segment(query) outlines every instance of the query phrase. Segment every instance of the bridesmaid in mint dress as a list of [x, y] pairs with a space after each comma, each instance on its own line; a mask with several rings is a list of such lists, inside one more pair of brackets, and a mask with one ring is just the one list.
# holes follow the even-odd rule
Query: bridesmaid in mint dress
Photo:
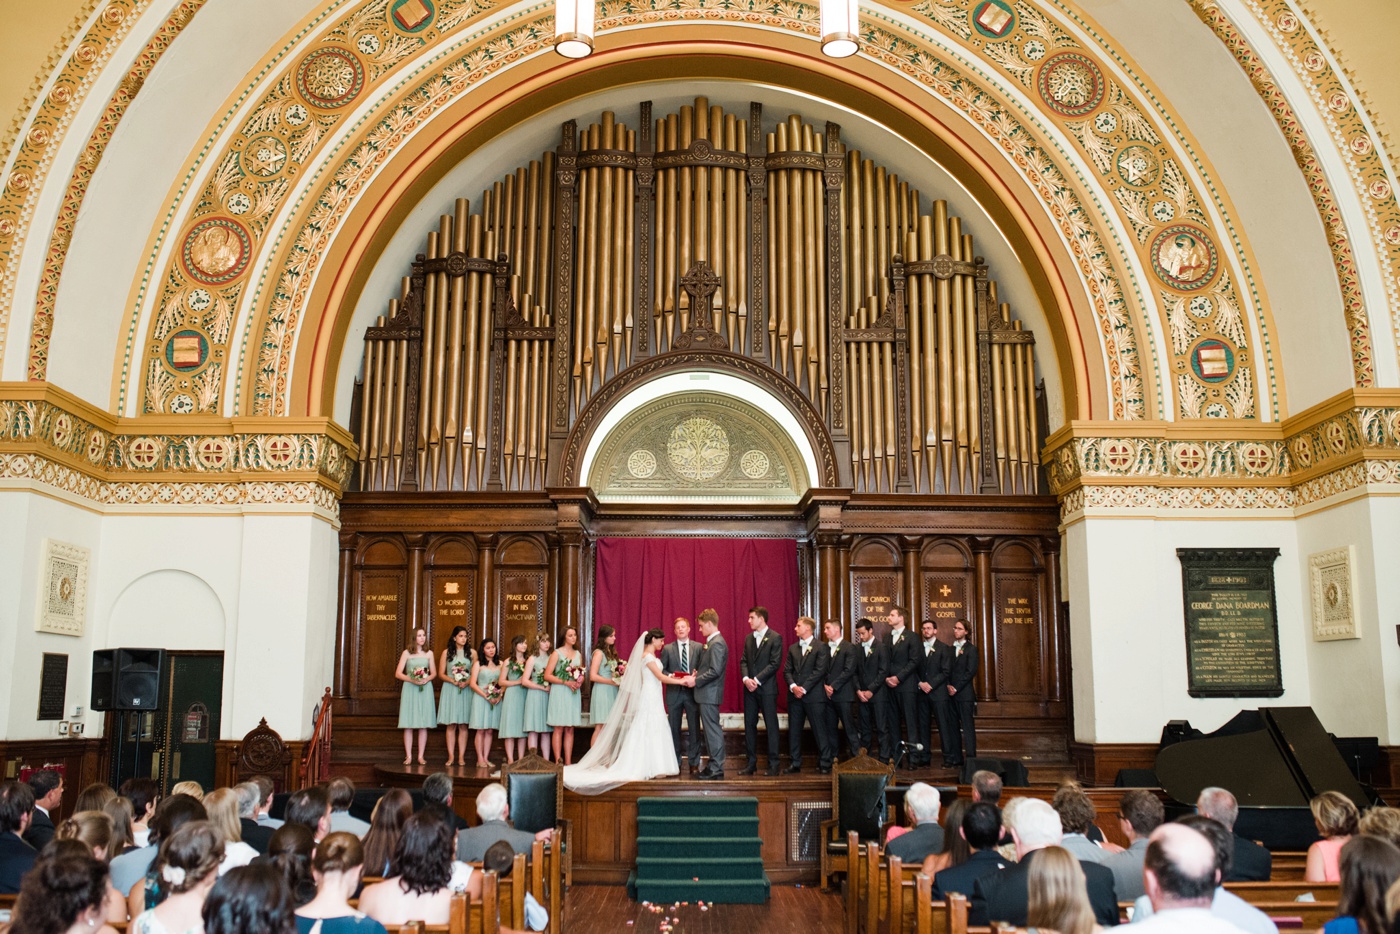
[[446, 725], [447, 766], [464, 765], [467, 743], [469, 718], [472, 693], [468, 687], [475, 654], [468, 644], [468, 633], [465, 627], [457, 626], [452, 630], [448, 646], [442, 651], [439, 666], [439, 676], [444, 683], [440, 695], [437, 718], [439, 725]]
[[[553, 729], [556, 760], [568, 765], [572, 764], [574, 728], [582, 723], [580, 690], [585, 676], [576, 628], [570, 626], [563, 631], [558, 648], [551, 655], [545, 671], [545, 679], [551, 686], [547, 710], [547, 722]], [[571, 673], [570, 668], [580, 669]]]
[[427, 635], [425, 629], [416, 629], [412, 646], [402, 652], [394, 677], [403, 682], [398, 725], [403, 731], [405, 754], [404, 765], [412, 763], [412, 735], [417, 732], [418, 763], [426, 766], [425, 751], [428, 729], [436, 727], [432, 681], [438, 676], [431, 651], [427, 646]]
[[552, 638], [547, 634], [541, 634], [536, 637], [535, 652], [527, 662], [522, 682], [526, 690], [524, 713], [524, 727], [528, 735], [528, 748], [539, 752], [546, 760], [550, 759], [552, 733], [547, 721], [547, 708], [550, 689], [545, 680], [545, 670], [552, 650]]
[[592, 654], [589, 675], [591, 690], [589, 705], [589, 722], [596, 729], [604, 724], [616, 698], [619, 684], [618, 669], [619, 662], [616, 649], [616, 632], [614, 627], [605, 625], [599, 629], [598, 643]]
[[469, 722], [472, 729], [476, 730], [475, 741], [478, 768], [490, 768], [489, 757], [495, 731], [499, 726], [501, 714], [499, 705], [503, 695], [498, 684], [502, 669], [497, 660], [497, 644], [489, 638], [482, 641], [478, 653], [478, 662], [471, 676], [470, 688], [473, 693]]
[[507, 763], [511, 763], [524, 754], [526, 746], [526, 734], [524, 716], [527, 689], [522, 686], [524, 670], [528, 662], [529, 643], [525, 635], [517, 635], [510, 640], [511, 649], [502, 665], [500, 682], [505, 692], [500, 708], [499, 736], [504, 742]]

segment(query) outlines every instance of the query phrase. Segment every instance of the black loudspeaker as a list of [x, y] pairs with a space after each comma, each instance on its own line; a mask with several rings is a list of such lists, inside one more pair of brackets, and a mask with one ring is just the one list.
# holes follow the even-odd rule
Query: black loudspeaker
[[1120, 769], [1115, 780], [1115, 787], [1124, 788], [1155, 788], [1160, 786], [1154, 770], [1146, 769]]
[[161, 681], [166, 669], [166, 651], [162, 649], [124, 648], [94, 652], [90, 707], [95, 710], [139, 711], [154, 710], [159, 706]]
[[1025, 787], [1029, 785], [1028, 772], [1024, 764], [1020, 760], [988, 757], [977, 757], [966, 760], [961, 779], [962, 783], [970, 783], [971, 777], [975, 772], [984, 770], [996, 773], [1001, 777], [1004, 787]]

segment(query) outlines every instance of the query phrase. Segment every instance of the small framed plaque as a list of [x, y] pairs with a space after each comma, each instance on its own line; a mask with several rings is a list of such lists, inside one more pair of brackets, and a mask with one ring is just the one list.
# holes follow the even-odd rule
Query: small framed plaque
[[36, 631], [81, 637], [85, 628], [86, 593], [90, 555], [89, 549], [45, 538], [37, 607]]
[[1283, 694], [1273, 566], [1281, 552], [1275, 548], [1239, 549], [1182, 549], [1176, 549], [1182, 566], [1189, 690], [1191, 697], [1276, 697]]
[[42, 658], [37, 720], [42, 721], [58, 721], [63, 719], [66, 705], [66, 685], [69, 656], [65, 654], [43, 653]]
[[1312, 609], [1313, 636], [1315, 641], [1334, 641], [1360, 638], [1357, 627], [1353, 598], [1356, 591], [1354, 546], [1314, 554], [1309, 557], [1309, 568]]

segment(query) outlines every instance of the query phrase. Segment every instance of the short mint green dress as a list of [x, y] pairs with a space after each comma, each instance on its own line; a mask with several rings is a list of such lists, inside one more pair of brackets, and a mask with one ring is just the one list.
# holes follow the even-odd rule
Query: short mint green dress
[[[435, 710], [433, 686], [431, 681], [420, 685], [406, 680], [402, 685], [398, 727], [402, 729], [432, 728], [437, 726]], [[431, 656], [410, 656], [405, 667], [405, 674], [411, 676], [418, 674], [426, 677], [431, 667]]]
[[[577, 726], [582, 724], [582, 704], [581, 691], [573, 691], [565, 684], [551, 684], [546, 717], [548, 724], [552, 727], [560, 727]], [[554, 675], [561, 678], [567, 678], [567, 669], [571, 663], [561, 654]]]
[[[497, 729], [501, 719], [501, 704], [492, 705], [484, 698], [475, 692], [471, 692], [471, 708], [469, 718], [469, 726], [474, 729]], [[499, 680], [499, 669], [493, 669], [487, 666], [480, 666], [477, 673], [477, 684], [483, 691], [487, 691], [489, 686]]]
[[452, 683], [444, 683], [441, 689], [438, 707], [437, 719], [439, 725], [469, 724], [471, 700], [475, 695], [466, 685], [469, 680], [472, 666], [471, 657], [466, 654], [459, 654], [449, 658], [447, 675], [455, 680], [459, 680], [465, 686], [459, 687]]
[[[524, 730], [529, 733], [548, 733], [551, 729], [547, 721], [547, 709], [549, 697], [549, 691], [529, 689], [524, 691], [525, 697], [523, 715]], [[535, 666], [531, 676], [531, 681], [537, 684], [549, 687], [544, 678], [544, 668], [548, 655], [535, 657]]]
[[[524, 717], [527, 689], [519, 685], [506, 687], [504, 698], [500, 705], [500, 716], [498, 734], [501, 739], [522, 739], [526, 737]], [[520, 673], [509, 674], [512, 679], [518, 678]]]
[[[591, 725], [600, 726], [605, 723], [618, 693], [618, 689], [615, 685], [593, 682], [591, 686], [590, 709], [589, 718]], [[614, 674], [614, 664], [605, 654], [599, 665], [599, 677], [611, 678]]]

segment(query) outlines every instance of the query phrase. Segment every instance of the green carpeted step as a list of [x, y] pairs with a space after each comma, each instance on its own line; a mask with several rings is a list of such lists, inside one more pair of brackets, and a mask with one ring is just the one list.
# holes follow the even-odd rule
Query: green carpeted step
[[637, 857], [637, 875], [647, 881], [679, 880], [723, 882], [730, 881], [757, 880], [765, 878], [763, 862], [759, 856], [737, 858], [732, 855], [711, 857], [675, 856], [673, 850], [673, 855], [664, 857]]
[[[756, 835], [741, 839], [717, 839], [676, 835], [637, 837], [637, 859], [674, 857], [679, 854], [698, 859], [727, 857], [738, 859], [761, 858], [762, 841]], [[692, 827], [686, 832], [695, 833], [697, 828]]]
[[635, 884], [637, 900], [656, 904], [669, 904], [677, 902], [701, 902], [725, 904], [762, 904], [767, 902], [770, 894], [770, 884], [766, 878], [761, 880], [750, 880], [723, 882], [717, 881], [670, 881], [652, 882], [639, 879]]
[[730, 839], [756, 837], [759, 832], [759, 823], [756, 815], [740, 817], [689, 816], [685, 817], [663, 816], [643, 816], [639, 814], [637, 821], [637, 832], [639, 836], [703, 835], [714, 838], [726, 838]]
[[691, 817], [698, 818], [748, 816], [756, 815], [758, 800], [753, 796], [708, 797], [642, 797], [638, 799], [638, 816], [665, 815], [675, 817]]

